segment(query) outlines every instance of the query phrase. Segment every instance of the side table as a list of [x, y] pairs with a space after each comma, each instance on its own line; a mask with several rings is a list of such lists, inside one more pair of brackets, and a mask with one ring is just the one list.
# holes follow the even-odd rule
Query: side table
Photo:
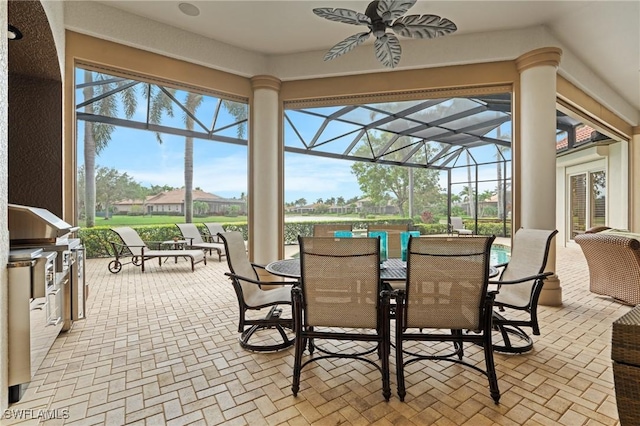
[[[184, 250], [186, 245], [188, 242], [185, 240], [167, 240], [160, 243], [161, 247], [163, 246], [167, 246], [170, 248], [168, 249], [177, 250]], [[174, 258], [175, 262], [176, 264], [177, 262], [177, 257]], [[168, 259], [168, 257], [165, 261], [165, 263]]]

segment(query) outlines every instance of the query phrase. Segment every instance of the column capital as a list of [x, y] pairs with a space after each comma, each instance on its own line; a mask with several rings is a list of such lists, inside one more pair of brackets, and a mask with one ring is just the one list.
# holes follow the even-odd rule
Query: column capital
[[281, 87], [281, 80], [275, 77], [267, 75], [256, 75], [251, 78], [252, 90], [263, 89], [270, 89], [275, 91], [279, 91]]
[[562, 55], [562, 51], [560, 48], [552, 47], [545, 47], [528, 52], [522, 55], [515, 60], [517, 70], [521, 73], [527, 69], [539, 66], [550, 65], [558, 68]]

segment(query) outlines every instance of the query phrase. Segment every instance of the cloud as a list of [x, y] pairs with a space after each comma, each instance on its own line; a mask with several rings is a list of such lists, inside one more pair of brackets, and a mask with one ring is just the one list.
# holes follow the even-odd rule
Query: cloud
[[306, 198], [310, 201], [317, 198], [340, 197], [349, 198], [361, 194], [356, 178], [351, 172], [352, 162], [348, 161], [310, 156], [289, 154], [285, 158], [285, 197], [287, 201], [293, 201], [300, 198]]

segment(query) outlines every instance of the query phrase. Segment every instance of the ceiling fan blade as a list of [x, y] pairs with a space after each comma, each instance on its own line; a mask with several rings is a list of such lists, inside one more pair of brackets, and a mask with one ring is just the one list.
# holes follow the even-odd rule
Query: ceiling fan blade
[[361, 44], [368, 38], [371, 33], [369, 32], [363, 32], [351, 36], [340, 42], [334, 46], [325, 54], [324, 59], [326, 61], [331, 60], [341, 55], [350, 51], [356, 47]]
[[406, 37], [429, 39], [450, 34], [456, 31], [457, 27], [453, 22], [448, 19], [433, 15], [408, 15], [397, 19], [390, 28], [397, 34]]
[[388, 67], [393, 68], [399, 63], [401, 55], [401, 47], [398, 38], [392, 34], [386, 34], [377, 38], [374, 44], [376, 57], [381, 63]]
[[405, 13], [416, 3], [416, 0], [380, 0], [378, 3], [377, 10], [378, 16], [380, 16], [384, 22], [390, 22], [395, 19], [399, 17]]
[[333, 21], [356, 25], [371, 25], [371, 20], [366, 15], [352, 10], [341, 8], [314, 8], [313, 13], [320, 17]]

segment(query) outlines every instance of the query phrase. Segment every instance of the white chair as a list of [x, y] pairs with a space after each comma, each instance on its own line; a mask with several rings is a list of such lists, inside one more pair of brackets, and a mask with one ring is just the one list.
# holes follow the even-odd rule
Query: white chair
[[[111, 229], [122, 239], [122, 244], [114, 241], [110, 241], [115, 256], [115, 260], [111, 261], [108, 266], [109, 271], [113, 273], [118, 273], [124, 264], [132, 263], [136, 266], [140, 266], [143, 273], [145, 270], [145, 260], [153, 258], [158, 258], [160, 267], [162, 264], [162, 258], [167, 258], [172, 257], [176, 259], [181, 257], [190, 259], [193, 272], [196, 263], [203, 262], [206, 264], [206, 258], [201, 250], [156, 250], [150, 249], [135, 230], [130, 227], [118, 227]], [[132, 255], [131, 262], [123, 263], [121, 259], [128, 254]]]
[[[551, 244], [553, 237], [557, 234], [557, 230], [525, 229], [521, 228], [514, 235], [509, 262], [496, 267], [504, 267], [498, 280], [490, 283], [499, 285], [499, 291], [495, 299], [494, 306], [499, 310], [493, 314], [493, 326], [500, 331], [503, 342], [494, 343], [494, 349], [499, 352], [514, 353], [522, 353], [533, 349], [533, 341], [529, 335], [523, 331], [521, 327], [530, 327], [535, 335], [540, 335], [537, 313], [538, 300], [543, 287], [544, 281], [553, 272], [545, 272], [546, 265]], [[505, 309], [523, 311], [529, 314], [529, 318], [525, 318], [521, 315], [513, 315], [509, 318], [504, 315]]]
[[450, 233], [455, 233], [459, 235], [473, 235], [473, 231], [468, 229], [466, 229], [461, 217], [451, 217], [450, 229]]
[[[227, 261], [230, 272], [225, 273], [231, 280], [237, 296], [239, 307], [239, 319], [238, 330], [241, 334], [239, 340], [241, 347], [253, 351], [263, 352], [281, 350], [292, 346], [294, 342], [287, 334], [285, 329], [293, 329], [293, 318], [282, 318], [282, 309], [277, 305], [291, 305], [291, 288], [282, 284], [294, 284], [298, 282], [269, 282], [261, 281], [255, 269], [263, 266], [251, 263], [247, 257], [242, 234], [236, 230], [217, 234], [224, 243], [227, 256]], [[274, 344], [255, 344], [249, 343], [250, 338], [258, 331], [267, 329], [276, 329], [281, 337], [282, 342]], [[264, 308], [269, 308], [269, 312], [263, 318], [247, 317], [247, 311], [258, 311]], [[262, 289], [265, 285], [278, 287], [267, 290]]]
[[217, 242], [205, 242], [196, 225], [191, 223], [186, 223], [182, 224], [175, 224], [179, 228], [184, 240], [188, 242], [188, 246], [192, 248], [197, 248], [205, 250], [209, 250], [210, 256], [214, 250], [217, 254], [220, 262], [222, 257], [226, 252], [223, 243]]

